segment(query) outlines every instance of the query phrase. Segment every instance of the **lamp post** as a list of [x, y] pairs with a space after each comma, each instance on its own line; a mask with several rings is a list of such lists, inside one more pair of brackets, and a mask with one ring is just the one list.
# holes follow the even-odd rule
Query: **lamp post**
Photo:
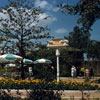
[[54, 41], [46, 41], [48, 42], [47, 46], [48, 48], [52, 48], [56, 49], [57, 63], [57, 82], [61, 81], [60, 80], [60, 75], [59, 71], [60, 73], [59, 63], [60, 49], [64, 48], [68, 46], [68, 40], [66, 40], [59, 38], [55, 38], [57, 39], [51, 39]]
[[57, 81], [58, 83], [60, 79], [59, 75], [60, 77], [59, 70], [59, 59], [60, 53], [59, 49], [56, 49], [57, 62]]

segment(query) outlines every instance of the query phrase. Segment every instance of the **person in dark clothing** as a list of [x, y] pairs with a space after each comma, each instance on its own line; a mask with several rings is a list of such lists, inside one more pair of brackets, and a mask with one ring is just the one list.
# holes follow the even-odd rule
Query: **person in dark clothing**
[[77, 69], [77, 79], [80, 75], [80, 70], [78, 66]]
[[93, 69], [91, 67], [90, 72], [90, 77], [93, 77], [94, 75]]

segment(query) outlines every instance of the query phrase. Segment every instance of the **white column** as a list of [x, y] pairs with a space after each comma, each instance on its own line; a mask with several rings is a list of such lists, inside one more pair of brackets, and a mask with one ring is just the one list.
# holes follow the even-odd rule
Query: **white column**
[[58, 83], [60, 79], [59, 68], [59, 56], [60, 54], [59, 49], [56, 49], [57, 62], [57, 81]]

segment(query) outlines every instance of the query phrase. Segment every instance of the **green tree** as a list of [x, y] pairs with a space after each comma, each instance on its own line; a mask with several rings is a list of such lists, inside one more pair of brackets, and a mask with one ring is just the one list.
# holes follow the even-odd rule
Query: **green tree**
[[[79, 34], [77, 33], [76, 35], [75, 29], [76, 31], [76, 27], [75, 27], [73, 32], [70, 33], [70, 37], [73, 38], [74, 36], [74, 39], [71, 39], [72, 44], [76, 45], [74, 46], [78, 48], [82, 48], [84, 47], [84, 51], [87, 53], [88, 57], [88, 58], [97, 59], [99, 58], [98, 54], [100, 53], [99, 47], [98, 43], [99, 45], [99, 41], [90, 41], [89, 38], [90, 37], [89, 33], [93, 24], [98, 20], [100, 19], [100, 0], [77, 0], [77, 1], [74, 5], [72, 2], [68, 3], [67, 2], [67, 1], [57, 6], [61, 8], [60, 10], [64, 13], [67, 14], [73, 15], [77, 15], [79, 16], [77, 20], [77, 23], [80, 24], [80, 28], [81, 27], [79, 30], [79, 28], [77, 28], [77, 32], [79, 32]], [[83, 35], [84, 36], [85, 36], [81, 41], [80, 34], [80, 29]], [[75, 38], [76, 42], [74, 44], [73, 41]], [[81, 47], [82, 45], [83, 47]]]
[[[46, 20], [48, 16], [44, 17], [41, 19], [40, 17], [43, 13], [40, 8], [36, 8], [35, 9], [34, 4], [31, 0], [31, 2], [28, 0], [7, 0], [9, 1], [8, 6], [5, 6], [0, 10], [0, 14], [4, 15], [2, 16], [4, 17], [0, 17], [0, 34], [4, 37], [9, 41], [10, 41], [10, 44], [7, 46], [14, 47], [12, 48], [14, 52], [20, 54], [20, 56], [25, 57], [25, 55], [26, 51], [30, 51], [34, 45], [33, 40], [36, 39], [47, 38], [51, 37], [49, 35], [47, 26], [43, 26], [41, 23], [41, 20]], [[23, 64], [22, 65], [23, 67]]]
[[100, 42], [95, 40], [91, 40], [90, 42], [89, 40], [87, 51], [87, 57], [88, 59], [92, 59], [93, 61], [96, 60], [100, 60]]
[[65, 4], [60, 4], [59, 7], [60, 7], [62, 12], [67, 13], [73, 15], [78, 15], [81, 17], [79, 18], [78, 18], [77, 22], [82, 24], [82, 27], [88, 30], [89, 30], [96, 20], [97, 21], [99, 18], [100, 20], [100, 0], [77, 0], [77, 3], [73, 5], [71, 4], [67, 4], [63, 3]]
[[86, 51], [87, 46], [88, 44], [89, 39], [90, 41], [90, 33], [89, 32], [84, 30], [83, 28], [79, 28], [78, 26], [75, 26], [72, 33], [71, 31], [69, 34], [69, 44], [70, 46], [81, 50]]
[[[33, 68], [32, 66], [33, 70], [33, 74], [34, 78], [38, 78], [47, 80], [48, 81], [49, 81], [55, 78], [56, 74], [55, 71], [56, 73], [56, 59], [55, 50], [49, 49], [47, 48], [46, 44], [42, 44], [40, 43], [36, 45], [35, 48], [37, 48], [33, 51], [32, 52], [32, 53], [28, 55], [30, 58], [35, 60], [45, 58], [43, 59], [48, 59], [52, 61], [52, 63], [50, 64], [45, 64], [47, 63], [41, 64], [34, 64]], [[54, 66], [54, 70], [52, 70], [51, 66], [53, 65]]]
[[0, 33], [0, 53], [3, 54], [4, 54], [7, 49], [6, 50], [7, 46], [7, 45], [9, 42], [8, 38], [4, 38]]

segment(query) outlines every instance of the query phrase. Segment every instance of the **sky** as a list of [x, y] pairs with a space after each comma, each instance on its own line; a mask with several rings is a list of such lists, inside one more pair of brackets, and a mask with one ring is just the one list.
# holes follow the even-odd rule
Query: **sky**
[[[47, 25], [48, 25], [48, 26], [50, 30], [50, 35], [55, 37], [56, 38], [64, 38], [64, 36], [68, 36], [69, 34], [69, 32], [73, 31], [74, 26], [78, 25], [77, 24], [77, 18], [78, 18], [80, 17], [76, 15], [70, 16], [72, 15], [67, 15], [67, 16], [60, 12], [57, 7], [57, 4], [61, 4], [59, 3], [64, 2], [64, 4], [67, 0], [33, 0], [35, 1], [35, 5], [36, 7], [40, 6], [44, 13], [45, 14], [41, 15], [41, 17], [47, 15], [45, 16], [50, 16], [50, 18], [48, 18], [48, 20], [43, 23]], [[91, 35], [91, 39], [94, 40], [100, 41], [100, 35], [99, 30], [100, 30], [99, 28], [100, 24], [100, 20], [98, 20], [92, 27]], [[8, 3], [7, 0], [0, 0], [0, 6], [3, 6]], [[72, 4], [76, 3], [77, 0], [68, 0], [68, 2], [66, 3], [72, 3]]]

